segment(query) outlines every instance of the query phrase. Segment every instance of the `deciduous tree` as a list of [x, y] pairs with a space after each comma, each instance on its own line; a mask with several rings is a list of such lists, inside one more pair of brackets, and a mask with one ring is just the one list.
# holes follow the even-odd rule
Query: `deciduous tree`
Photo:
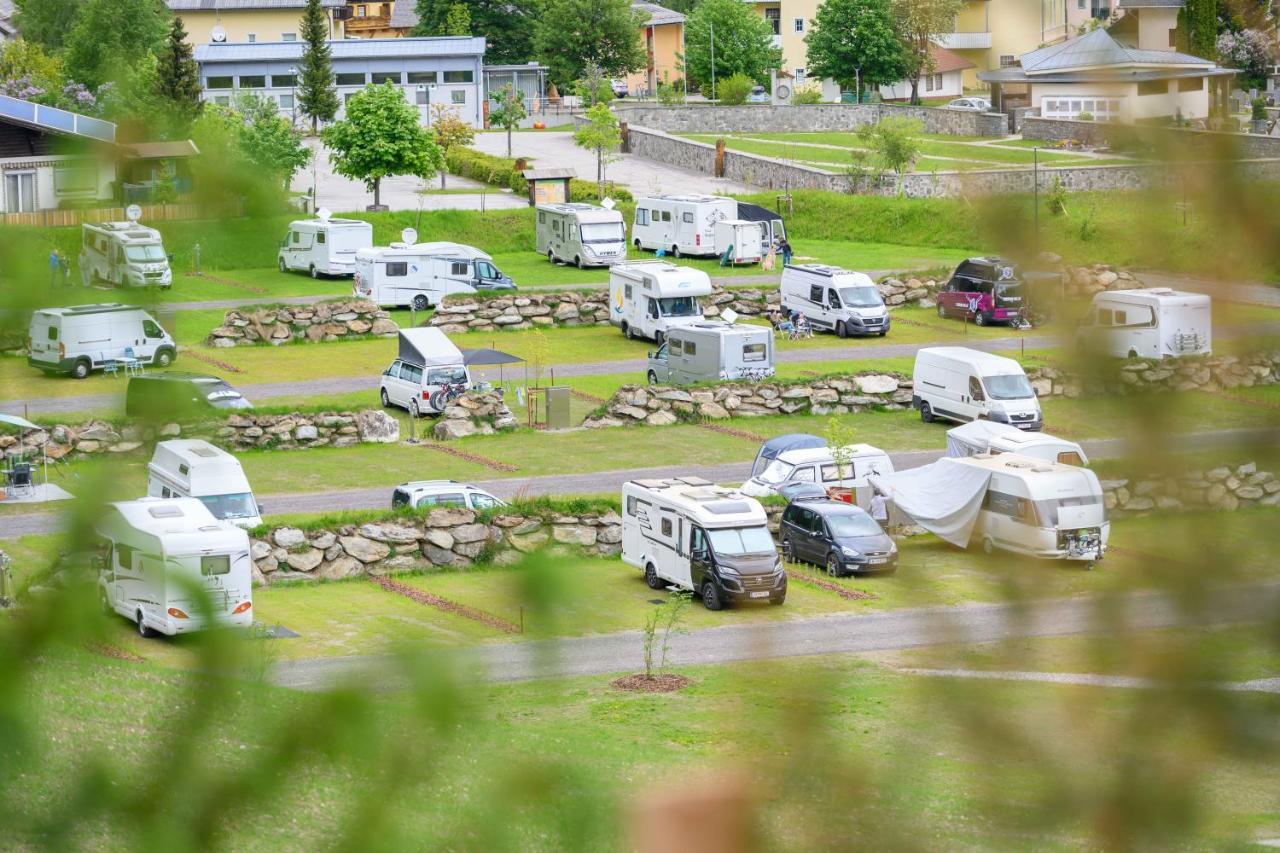
[[1177, 32], [1180, 49], [1202, 58], [1215, 59], [1219, 26], [1218, 13], [1218, 0], [1187, 0], [1179, 11]]
[[585, 115], [587, 123], [579, 126], [574, 135], [575, 145], [593, 151], [597, 156], [597, 178], [599, 198], [603, 200], [605, 196], [604, 183], [605, 165], [619, 149], [621, 145], [621, 137], [619, 123], [607, 104], [600, 102], [589, 109]]
[[441, 34], [451, 36], [471, 36], [471, 17], [467, 6], [462, 3], [454, 3], [449, 6]]
[[936, 66], [932, 54], [932, 47], [939, 34], [948, 32], [954, 27], [955, 17], [963, 6], [963, 0], [893, 0], [892, 7], [898, 33], [905, 51], [906, 71], [905, 77], [911, 82], [911, 104], [920, 104], [919, 81], [921, 77], [934, 73]]
[[326, 16], [318, 0], [308, 0], [300, 28], [300, 34], [305, 45], [299, 68], [299, 79], [297, 83], [297, 100], [300, 111], [311, 120], [313, 134], [317, 131], [320, 122], [330, 122], [336, 115], [339, 105], [332, 69], [331, 50], [328, 44], [329, 28]]
[[490, 124], [505, 129], [507, 138], [506, 153], [508, 157], [512, 156], [512, 132], [527, 115], [524, 103], [524, 93], [508, 83], [500, 90], [490, 94], [497, 107], [491, 111], [489, 116]]
[[642, 67], [645, 61], [645, 54], [638, 35], [644, 16], [632, 10], [629, 0], [547, 0], [535, 30], [535, 48], [537, 57], [549, 67], [551, 79], [561, 86], [581, 77], [586, 66], [593, 63], [611, 77], [621, 77]]
[[[540, 0], [466, 0], [465, 6], [468, 12], [471, 32], [485, 36], [487, 47], [484, 61], [489, 64], [523, 64], [533, 56], [533, 35], [536, 18], [540, 11]], [[429, 36], [438, 35], [446, 31], [452, 7], [459, 5], [458, 0], [417, 0], [415, 9], [420, 20], [411, 33], [416, 36]], [[398, 0], [404, 4], [414, 0]]]
[[819, 8], [806, 36], [808, 76], [833, 79], [845, 89], [857, 88], [860, 101], [863, 86], [887, 85], [902, 79], [907, 70], [906, 54], [894, 26], [894, 19], [887, 0], [826, 0]]
[[712, 78], [712, 35], [714, 31], [714, 74], [716, 79], [723, 79], [741, 72], [758, 83], [767, 83], [770, 71], [781, 66], [781, 50], [773, 47], [773, 32], [769, 23], [742, 0], [703, 0], [687, 18], [685, 52], [681, 59], [685, 73], [691, 83], [697, 83], [709, 97]]
[[15, 22], [19, 31], [24, 39], [42, 46], [51, 53], [62, 49], [66, 37], [81, 5], [84, 0], [15, 0]]
[[239, 142], [244, 158], [256, 174], [270, 176], [287, 191], [294, 174], [310, 161], [312, 154], [288, 119], [280, 115], [273, 101], [252, 96], [241, 99], [239, 107], [244, 119], [239, 135]]
[[[450, 150], [456, 147], [464, 147], [470, 145], [474, 140], [477, 132], [476, 128], [461, 119], [458, 110], [441, 103], [436, 103], [431, 106], [432, 117], [431, 129], [434, 140], [439, 147], [446, 162]], [[445, 189], [447, 169], [442, 168], [440, 172], [441, 188]]]
[[92, 88], [117, 79], [142, 58], [158, 54], [168, 33], [170, 14], [162, 0], [86, 0], [80, 5], [65, 41], [64, 68], [69, 78]]

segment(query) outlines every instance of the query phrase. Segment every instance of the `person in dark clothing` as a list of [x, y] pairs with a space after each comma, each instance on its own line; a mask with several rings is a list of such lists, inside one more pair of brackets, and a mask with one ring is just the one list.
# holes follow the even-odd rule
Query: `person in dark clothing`
[[61, 254], [59, 258], [59, 265], [63, 287], [71, 287], [71, 270], [69, 258], [66, 254]]
[[58, 281], [58, 276], [60, 265], [60, 256], [58, 251], [55, 247], [51, 252], [48, 260], [50, 276], [50, 286], [53, 287], [57, 285]]
[[785, 266], [791, 263], [793, 252], [792, 248], [788, 240], [784, 236], [779, 245], [779, 250], [782, 255], [783, 265]]

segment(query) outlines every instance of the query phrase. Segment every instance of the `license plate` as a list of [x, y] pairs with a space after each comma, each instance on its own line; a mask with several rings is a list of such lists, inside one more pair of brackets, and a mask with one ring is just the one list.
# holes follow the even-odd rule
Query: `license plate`
[[754, 591], [750, 593], [750, 598], [767, 598], [771, 594], [767, 591]]
[[866, 562], [869, 564], [882, 564], [886, 562], [888, 558], [868, 558]]

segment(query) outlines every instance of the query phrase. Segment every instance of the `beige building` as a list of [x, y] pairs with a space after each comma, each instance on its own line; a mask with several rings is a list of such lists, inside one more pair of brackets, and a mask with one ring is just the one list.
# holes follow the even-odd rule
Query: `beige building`
[[[181, 19], [192, 44], [229, 43], [289, 42], [300, 40], [300, 27], [307, 0], [167, 0], [167, 7]], [[320, 0], [329, 21], [331, 39], [345, 38], [344, 22], [349, 14], [347, 0]]]
[[402, 0], [398, 3], [388, 0], [380, 2], [367, 2], [367, 0], [347, 0], [347, 17], [344, 24], [346, 38], [390, 38], [407, 36], [408, 32], [394, 25], [392, 20], [396, 5], [413, 5], [414, 0]]
[[684, 52], [684, 37], [685, 15], [644, 0], [635, 0], [631, 5], [632, 10], [641, 14], [645, 21], [640, 30], [639, 36], [647, 58], [645, 68], [638, 72], [628, 75], [626, 79], [628, 93], [634, 95], [651, 95], [657, 92], [657, 85], [665, 81], [673, 82], [683, 78], [679, 57]]

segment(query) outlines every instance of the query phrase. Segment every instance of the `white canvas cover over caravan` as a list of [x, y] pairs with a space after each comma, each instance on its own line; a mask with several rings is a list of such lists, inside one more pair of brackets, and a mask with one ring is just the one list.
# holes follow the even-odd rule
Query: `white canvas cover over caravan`
[[432, 327], [421, 327], [399, 330], [399, 357], [402, 361], [425, 368], [456, 365], [460, 366], [464, 364], [463, 354], [440, 329]]
[[1065, 464], [1084, 466], [1088, 464], [1088, 459], [1083, 449], [1078, 443], [1043, 433], [1026, 432], [1008, 424], [984, 420], [977, 420], [951, 429], [947, 433], [947, 456], [954, 458], [973, 456], [984, 453], [1013, 453]]
[[895, 506], [923, 527], [945, 541], [962, 548], [967, 547], [984, 500], [991, 475], [989, 471], [965, 465], [945, 457], [933, 463], [889, 474], [872, 475], [869, 479], [871, 485], [893, 500]]

